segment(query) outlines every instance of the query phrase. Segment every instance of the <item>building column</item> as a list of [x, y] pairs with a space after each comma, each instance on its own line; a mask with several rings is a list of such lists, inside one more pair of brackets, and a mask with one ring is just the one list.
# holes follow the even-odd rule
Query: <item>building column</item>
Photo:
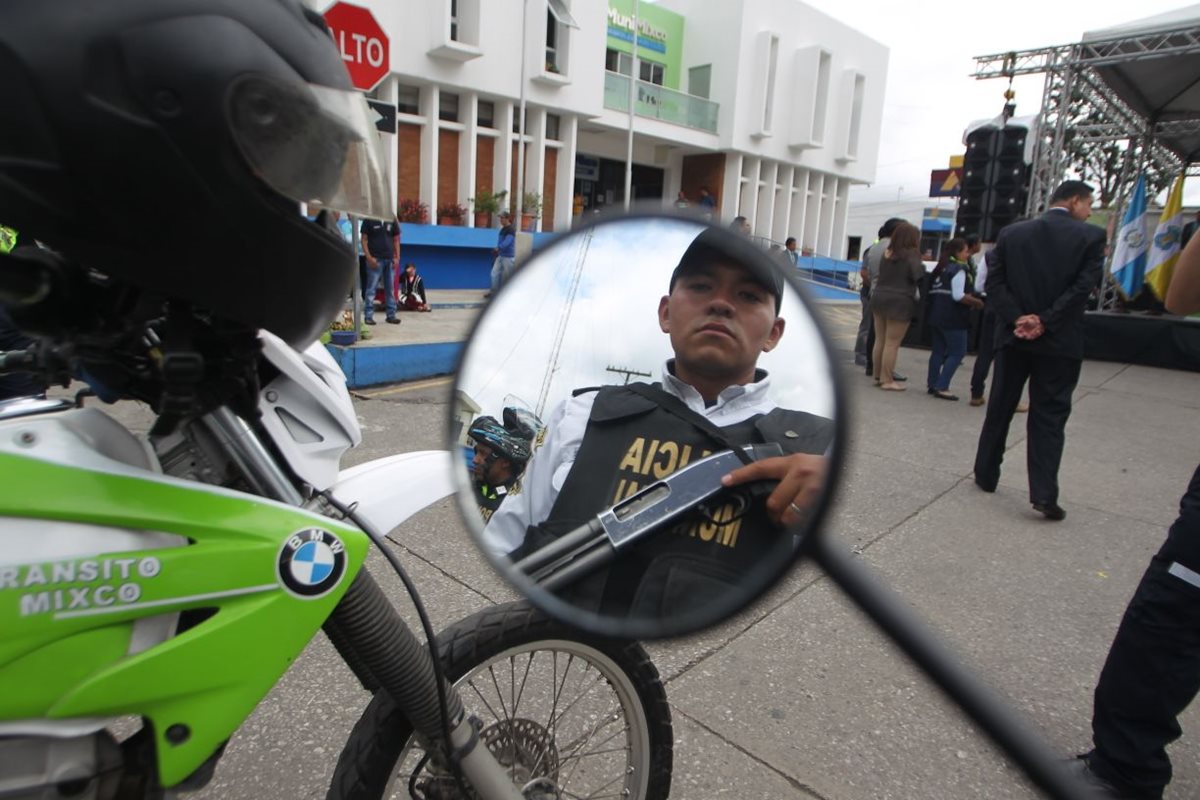
[[743, 161], [743, 176], [744, 180], [741, 184], [740, 201], [737, 215], [746, 217], [750, 223], [752, 233], [757, 236], [760, 230], [758, 224], [758, 202], [762, 164], [761, 159], [754, 157], [746, 157]]
[[817, 254], [825, 256], [831, 255], [832, 247], [832, 237], [834, 213], [836, 209], [836, 204], [835, 200], [838, 180], [835, 176], [828, 174], [824, 176], [822, 191], [820, 222], [817, 243]]
[[777, 238], [774, 234], [776, 226], [775, 217], [776, 211], [775, 204], [779, 163], [773, 160], [760, 165], [760, 177], [758, 190], [757, 211], [758, 223], [755, 228], [759, 235], [773, 240]]
[[[674, 147], [670, 149], [664, 172], [664, 191], [663, 204], [665, 209], [674, 209], [674, 205], [682, 188], [684, 154], [682, 148]], [[694, 207], [699, 197], [689, 198], [689, 203]]]
[[531, 106], [527, 103], [526, 139], [531, 139], [525, 160], [526, 179], [525, 192], [535, 192], [541, 197], [543, 209], [535, 223], [535, 231], [542, 231], [545, 200], [544, 185], [545, 181], [546, 117], [547, 112], [545, 108]]
[[560, 140], [563, 146], [558, 150], [554, 227], [554, 231], [565, 231], [569, 229], [573, 220], [575, 169], [575, 159], [577, 148], [578, 118], [574, 115], [565, 115], [560, 122]]
[[713, 220], [713, 224], [727, 223], [740, 213], [741, 189], [741, 183], [744, 155], [740, 153], [726, 153], [725, 169], [721, 191], [721, 201], [719, 218]]
[[790, 230], [797, 238], [799, 249], [807, 246], [804, 233], [806, 221], [807, 191], [809, 176], [809, 171], [802, 168], [796, 168], [789, 191], [791, 205], [790, 220]]
[[426, 119], [421, 134], [421, 160], [419, 186], [419, 201], [428, 204], [430, 222], [435, 222], [437, 202], [439, 143], [439, 118], [440, 90], [435, 84], [424, 88], [421, 94], [421, 115]]
[[507, 193], [502, 204], [502, 210], [510, 210], [515, 214], [516, 202], [515, 193], [516, 187], [512, 179], [513, 167], [513, 143], [516, 137], [512, 130], [518, 107], [512, 102], [497, 103], [498, 118], [495, 123], [499, 131], [494, 153], [493, 191], [503, 191]]
[[848, 195], [850, 184], [850, 180], [842, 178], [837, 181], [835, 208], [832, 227], [830, 257], [845, 260], [848, 246], [846, 233], [848, 210]]
[[461, 103], [465, 102], [467, 106], [464, 120], [464, 127], [459, 140], [458, 202], [469, 208], [464, 224], [469, 227], [474, 227], [474, 205], [470, 199], [474, 197], [477, 169], [478, 129], [478, 95], [473, 92], [460, 94], [460, 113], [462, 109]]
[[805, 191], [805, 206], [803, 246], [812, 252], [816, 254], [818, 245], [817, 237], [819, 226], [824, 175], [810, 170]]
[[[397, 190], [399, 173], [398, 126], [395, 134], [381, 133], [381, 141], [388, 154], [388, 177], [390, 189], [392, 212], [396, 210], [399, 198]], [[376, 99], [396, 105], [398, 101], [398, 80], [396, 76], [390, 74], [381, 85], [376, 93]]]
[[775, 224], [773, 238], [784, 243], [788, 237], [792, 235], [793, 186], [796, 169], [793, 165], [780, 166], [778, 176], [776, 194], [776, 204], [774, 216]]

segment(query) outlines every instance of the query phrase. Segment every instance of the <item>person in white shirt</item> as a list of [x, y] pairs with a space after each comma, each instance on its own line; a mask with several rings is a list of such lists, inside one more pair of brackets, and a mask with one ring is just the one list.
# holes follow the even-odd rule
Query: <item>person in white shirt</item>
[[[612, 566], [566, 590], [570, 601], [610, 613], [668, 613], [729, 586], [778, 539], [778, 526], [796, 524], [824, 485], [825, 454], [832, 440], [833, 426], [828, 418], [776, 408], [768, 397], [769, 377], [756, 365], [759, 354], [774, 349], [784, 332], [785, 320], [778, 315], [783, 287], [781, 273], [748, 242], [723, 230], [707, 229], [688, 247], [671, 277], [668, 295], [660, 299], [658, 317], [661, 330], [669, 335], [674, 356], [663, 365], [660, 383], [582, 389], [552, 412], [517, 491], [494, 513], [484, 532], [485, 546], [495, 554], [516, 560], [583, 524], [602, 510], [704, 455], [738, 445], [777, 440], [786, 455], [760, 460], [732, 471], [721, 482], [731, 490], [709, 506], [708, 517], [693, 515], [642, 542]], [[735, 487], [763, 480], [778, 482], [765, 502], [733, 512]]]

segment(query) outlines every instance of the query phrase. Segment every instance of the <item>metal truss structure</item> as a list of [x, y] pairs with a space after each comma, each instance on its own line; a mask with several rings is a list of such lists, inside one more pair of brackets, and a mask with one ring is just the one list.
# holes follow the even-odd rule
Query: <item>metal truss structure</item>
[[[1167, 107], [1137, 109], [1114, 89], [1114, 74], [1139, 62], [1155, 60], [1154, 70], [1180, 58], [1189, 66], [1200, 56], [1200, 21], [1192, 20], [1175, 29], [1137, 33], [1059, 46], [976, 57], [975, 79], [1010, 78], [1019, 75], [1045, 74], [1037, 144], [1035, 148], [1026, 214], [1047, 206], [1050, 196], [1068, 168], [1067, 140], [1102, 141], [1128, 140], [1132, 153], [1142, 165], [1152, 165], [1165, 174], [1178, 174], [1186, 168], [1200, 175], [1200, 111]], [[1079, 112], [1078, 102], [1086, 103], [1090, 124], [1071, 127], [1069, 112]], [[1183, 90], [1193, 90], [1199, 70], [1185, 70]], [[1180, 96], [1171, 86], [1166, 95], [1173, 100]], [[1126, 180], [1132, 182], [1132, 174], [1127, 170]], [[1115, 76], [1128, 82], [1128, 75]], [[1144, 94], [1132, 93], [1143, 100]]]

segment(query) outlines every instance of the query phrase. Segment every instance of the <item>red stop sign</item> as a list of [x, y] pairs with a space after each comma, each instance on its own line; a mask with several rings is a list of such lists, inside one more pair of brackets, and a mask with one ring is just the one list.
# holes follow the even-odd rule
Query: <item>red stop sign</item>
[[343, 2], [337, 2], [324, 13], [324, 18], [349, 72], [353, 85], [357, 88], [365, 91], [374, 88], [390, 70], [389, 40], [368, 9]]

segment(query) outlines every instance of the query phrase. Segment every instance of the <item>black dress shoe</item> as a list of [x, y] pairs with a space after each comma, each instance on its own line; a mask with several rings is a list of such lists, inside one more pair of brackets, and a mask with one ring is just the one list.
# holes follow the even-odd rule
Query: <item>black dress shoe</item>
[[1065, 510], [1056, 503], [1038, 503], [1034, 502], [1032, 506], [1034, 510], [1042, 514], [1048, 519], [1054, 521], [1060, 521], [1065, 519], [1066, 514]]
[[366, 319], [365, 321], [364, 319], [364, 324], [373, 326], [377, 324], [374, 319]]
[[975, 484], [982, 490], [989, 493], [994, 493], [997, 488], [998, 481], [986, 481], [981, 479], [977, 474], [974, 479]]
[[1080, 784], [1088, 788], [1093, 797], [1114, 800], [1142, 800], [1142, 798], [1161, 798], [1161, 793], [1153, 794], [1143, 794], [1127, 792], [1096, 774], [1090, 766], [1088, 755], [1084, 754], [1070, 760], [1066, 765], [1066, 771]]
[[388, 324], [401, 324], [402, 321], [398, 318], [392, 317], [385, 320]]

